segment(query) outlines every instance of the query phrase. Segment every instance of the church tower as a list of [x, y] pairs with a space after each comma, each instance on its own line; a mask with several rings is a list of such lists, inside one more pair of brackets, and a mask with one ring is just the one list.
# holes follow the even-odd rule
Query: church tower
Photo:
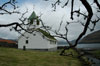
[[37, 17], [34, 11], [33, 11], [31, 15], [30, 15], [28, 19], [29, 25], [28, 29], [29, 28], [37, 28], [38, 27], [40, 23], [38, 17], [38, 15]]

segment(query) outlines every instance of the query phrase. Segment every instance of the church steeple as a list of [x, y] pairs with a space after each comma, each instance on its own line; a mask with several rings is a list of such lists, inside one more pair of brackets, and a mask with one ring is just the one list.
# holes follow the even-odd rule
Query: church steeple
[[39, 21], [38, 16], [37, 17], [35, 13], [34, 10], [30, 16], [29, 15], [28, 21], [30, 24], [39, 25]]

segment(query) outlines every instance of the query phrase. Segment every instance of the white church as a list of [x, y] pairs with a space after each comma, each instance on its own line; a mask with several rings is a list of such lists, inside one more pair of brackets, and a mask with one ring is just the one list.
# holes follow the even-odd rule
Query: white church
[[26, 32], [23, 34], [24, 36], [21, 35], [18, 40], [18, 49], [29, 49], [40, 50], [44, 50], [53, 51], [57, 50], [57, 40], [47, 32], [45, 30], [38, 28], [39, 24], [39, 21], [34, 21], [35, 18], [36, 20], [36, 15], [34, 11], [33, 11], [29, 18], [28, 19], [29, 22], [32, 23], [32, 27], [31, 25], [29, 29], [28, 27], [28, 30], [32, 30], [31, 26], [32, 28], [34, 25], [35, 28], [33, 32], [31, 33]]

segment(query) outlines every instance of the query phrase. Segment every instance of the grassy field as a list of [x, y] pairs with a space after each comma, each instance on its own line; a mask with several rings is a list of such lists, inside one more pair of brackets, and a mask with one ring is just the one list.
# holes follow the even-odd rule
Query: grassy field
[[[25, 51], [17, 49], [12, 48], [8, 48], [0, 47], [0, 66], [82, 66], [82, 64], [77, 58], [70, 56], [61, 56], [59, 55], [59, 51], [51, 52], [45, 51], [41, 51], [29, 50]], [[71, 50], [70, 50], [70, 51], [74, 52]]]
[[96, 57], [100, 59], [100, 50], [96, 50], [89, 52], [94, 55]]

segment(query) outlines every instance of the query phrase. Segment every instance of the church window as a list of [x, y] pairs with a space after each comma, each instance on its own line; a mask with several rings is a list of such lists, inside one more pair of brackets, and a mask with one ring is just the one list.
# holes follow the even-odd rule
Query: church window
[[28, 44], [28, 40], [26, 40], [26, 44]]

